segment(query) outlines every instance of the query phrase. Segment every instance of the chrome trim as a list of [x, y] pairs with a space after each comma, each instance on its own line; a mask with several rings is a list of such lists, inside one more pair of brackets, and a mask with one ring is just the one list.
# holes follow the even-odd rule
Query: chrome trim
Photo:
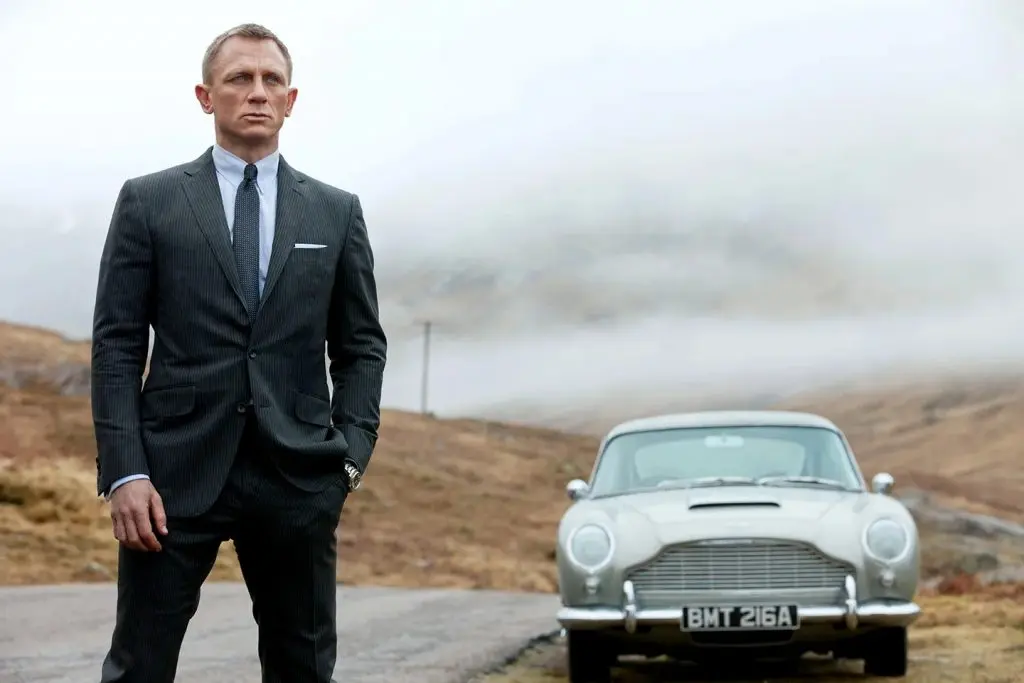
[[623, 583], [624, 603], [624, 626], [627, 632], [631, 634], [635, 632], [637, 625], [637, 615], [638, 611], [636, 597], [632, 581], [627, 580]]
[[879, 472], [872, 478], [872, 491], [877, 494], [890, 496], [894, 487], [894, 479], [892, 475], [886, 472]]
[[573, 501], [577, 501], [584, 497], [589, 490], [589, 486], [586, 481], [579, 479], [573, 479], [566, 484], [566, 493], [569, 499]]
[[660, 606], [651, 603], [680, 592], [696, 592], [712, 594], [722, 591], [748, 591], [815, 590], [832, 592], [841, 589], [845, 577], [854, 571], [850, 563], [830, 555], [811, 543], [779, 538], [740, 538], [704, 539], [664, 546], [656, 555], [625, 570], [624, 577], [633, 581], [640, 603], [653, 608]]
[[845, 604], [846, 609], [845, 620], [847, 627], [851, 630], [857, 629], [858, 621], [858, 617], [857, 588], [855, 578], [851, 575], [847, 575], [845, 579], [845, 590], [847, 597]]
[[[846, 578], [845, 592], [847, 597], [843, 605], [801, 606], [798, 608], [801, 624], [824, 624], [842, 622], [851, 630], [864, 626], [908, 626], [921, 615], [921, 607], [913, 602], [858, 602], [855, 578], [851, 575]], [[678, 625], [682, 618], [682, 609], [637, 609], [633, 584], [628, 581], [623, 584], [624, 605], [622, 609], [603, 607], [588, 608], [562, 607], [557, 613], [557, 619], [564, 629], [594, 629], [624, 627], [628, 633], [634, 633], [639, 625]]]

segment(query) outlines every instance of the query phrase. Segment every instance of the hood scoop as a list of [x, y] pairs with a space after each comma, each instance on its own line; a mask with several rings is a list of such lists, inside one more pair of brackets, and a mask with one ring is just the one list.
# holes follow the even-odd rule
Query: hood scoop
[[695, 501], [689, 505], [688, 510], [726, 508], [781, 508], [780, 504], [776, 501], [770, 500], [713, 500]]

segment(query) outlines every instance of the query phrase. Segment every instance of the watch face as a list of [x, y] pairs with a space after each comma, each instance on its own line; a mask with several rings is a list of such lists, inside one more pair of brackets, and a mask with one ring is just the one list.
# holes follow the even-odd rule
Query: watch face
[[358, 488], [361, 481], [361, 475], [356, 468], [351, 466], [347, 466], [346, 469], [348, 476], [350, 485], [352, 489]]

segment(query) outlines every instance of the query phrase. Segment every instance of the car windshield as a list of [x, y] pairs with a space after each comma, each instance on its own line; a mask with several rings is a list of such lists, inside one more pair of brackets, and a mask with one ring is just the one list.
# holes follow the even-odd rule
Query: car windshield
[[822, 487], [860, 490], [862, 486], [844, 442], [836, 432], [824, 428], [788, 426], [736, 426], [730, 427], [665, 429], [621, 434], [610, 440], [602, 453], [591, 487], [591, 496], [605, 496], [661, 488], [733, 485]]

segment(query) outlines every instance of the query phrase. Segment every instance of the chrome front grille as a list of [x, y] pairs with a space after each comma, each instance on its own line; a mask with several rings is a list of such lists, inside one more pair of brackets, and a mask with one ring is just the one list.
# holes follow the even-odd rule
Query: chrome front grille
[[661, 604], [675, 604], [682, 595], [699, 598], [702, 593], [712, 597], [717, 593], [733, 591], [756, 592], [798, 591], [827, 597], [842, 588], [845, 578], [853, 570], [842, 563], [828, 557], [810, 546], [793, 542], [753, 539], [737, 541], [729, 540], [692, 543], [670, 546], [651, 562], [628, 572], [626, 578], [632, 580], [640, 603], [648, 605]]

